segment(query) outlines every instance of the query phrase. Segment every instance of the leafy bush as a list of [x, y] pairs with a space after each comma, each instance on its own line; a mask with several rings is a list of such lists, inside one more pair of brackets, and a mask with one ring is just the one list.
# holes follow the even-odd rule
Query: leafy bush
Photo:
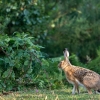
[[94, 71], [100, 74], [100, 66], [99, 68], [100, 64], [100, 50], [98, 50], [97, 53], [98, 53], [98, 57], [90, 61], [86, 64], [81, 63], [78, 58], [75, 54], [72, 54], [72, 56], [70, 58], [71, 63], [74, 65], [84, 67]]
[[32, 34], [36, 32], [37, 34], [37, 29], [40, 33], [39, 29], [42, 22], [44, 21], [45, 17], [44, 15], [43, 17], [43, 5], [41, 1], [39, 0], [33, 1], [35, 0], [26, 0], [22, 1], [18, 0], [17, 1], [15, 0], [11, 1], [13, 0], [8, 1], [8, 0], [3, 1], [5, 2], [1, 1], [0, 2], [0, 11], [1, 9], [0, 22], [1, 23], [0, 32], [2, 34], [6, 34], [4, 33], [11, 35], [17, 30], [19, 30], [19, 32], [28, 32], [32, 33]]
[[[31, 86], [37, 87], [43, 89], [43, 88], [50, 89], [60, 88], [65, 85], [69, 85], [69, 83], [67, 82], [63, 71], [59, 71], [57, 66], [59, 62], [60, 61], [65, 58], [61, 57], [53, 58], [46, 58], [41, 51], [41, 50], [43, 47], [36, 44], [35, 39], [34, 37], [30, 37], [30, 36], [24, 33], [20, 33], [16, 32], [17, 33], [14, 33], [12, 37], [11, 37], [7, 35], [0, 35], [0, 91], [5, 90], [19, 90], [23, 88], [24, 86], [28, 86], [33, 85]], [[100, 65], [99, 61], [100, 59], [99, 55], [98, 58], [90, 62], [86, 65], [86, 67], [99, 73], [99, 75], [100, 69], [98, 66]], [[81, 66], [83, 67], [85, 66], [81, 63], [76, 55], [72, 54], [69, 59], [73, 65]]]
[[41, 88], [45, 88], [52, 89], [61, 87], [63, 85], [62, 78], [62, 73], [59, 72], [57, 67], [58, 61], [59, 61], [63, 58], [62, 57], [54, 58], [49, 59], [51, 58], [46, 59], [43, 55], [43, 54], [40, 50], [44, 47], [35, 44], [35, 39], [32, 37], [31, 37], [24, 33], [13, 33], [15, 34], [11, 37], [7, 35], [1, 35], [0, 38], [0, 77], [0, 91], [5, 90], [19, 90], [23, 88], [25, 86], [29, 86], [31, 85], [35, 87]]
[[90, 69], [100, 74], [100, 56], [97, 57], [97, 58], [89, 62], [86, 66], [86, 68]]
[[61, 57], [57, 57], [59, 58], [50, 58], [46, 60], [44, 59], [42, 59], [42, 67], [39, 73], [37, 74], [36, 74], [35, 78], [36, 76], [35, 80], [33, 77], [34, 83], [35, 84], [36, 84], [38, 88], [39, 86], [39, 88], [54, 89], [61, 88], [63, 85], [62, 79], [63, 79], [62, 73], [58, 70], [58, 66], [57, 66], [59, 61], [63, 58]]
[[80, 61], [77, 55], [73, 54], [72, 54], [69, 59], [70, 59], [71, 64], [75, 65], [76, 66], [83, 66], [83, 65]]
[[6, 35], [1, 35], [0, 38], [0, 56], [1, 54], [0, 59], [0, 90], [11, 90], [15, 87], [17, 87], [17, 89], [20, 89], [20, 87], [25, 85], [26, 84], [31, 82], [31, 76], [33, 75], [32, 73], [34, 68], [34, 64], [36, 63], [39, 64], [40, 62], [39, 58], [42, 58], [42, 52], [41, 54], [40, 49], [43, 47], [38, 45], [37, 45], [33, 42], [36, 40], [32, 37], [30, 37], [26, 34], [22, 33], [13, 33], [15, 34], [11, 37]]

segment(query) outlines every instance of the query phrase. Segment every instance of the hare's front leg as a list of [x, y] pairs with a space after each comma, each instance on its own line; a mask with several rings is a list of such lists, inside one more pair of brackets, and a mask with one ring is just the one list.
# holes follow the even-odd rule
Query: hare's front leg
[[73, 85], [72, 94], [76, 94], [75, 93], [76, 88], [75, 85]]
[[72, 94], [75, 94], [76, 89], [79, 95], [79, 88], [78, 84], [73, 84]]

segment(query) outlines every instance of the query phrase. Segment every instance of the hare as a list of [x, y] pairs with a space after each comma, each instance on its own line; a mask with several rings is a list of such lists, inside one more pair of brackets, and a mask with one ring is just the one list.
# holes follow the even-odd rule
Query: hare
[[75, 94], [76, 89], [79, 94], [79, 86], [82, 86], [86, 88], [89, 94], [92, 94], [92, 90], [96, 91], [97, 93], [97, 91], [100, 92], [100, 75], [93, 71], [88, 69], [77, 66], [72, 65], [69, 60], [69, 53], [67, 49], [65, 49], [64, 54], [65, 59], [58, 64], [58, 67], [62, 69], [64, 72], [66, 76], [68, 82], [72, 84], [73, 86], [72, 94]]

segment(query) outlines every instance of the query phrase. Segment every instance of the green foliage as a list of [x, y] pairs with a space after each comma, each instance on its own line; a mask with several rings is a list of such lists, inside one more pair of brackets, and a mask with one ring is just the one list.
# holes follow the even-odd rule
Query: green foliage
[[7, 1], [9, 0], [5, 0], [0, 2], [0, 8], [1, 12], [0, 15], [0, 32], [1, 34], [5, 34], [5, 33], [11, 36], [12, 36], [13, 32], [17, 31], [17, 29], [20, 33], [25, 32], [30, 32], [27, 34], [31, 34], [31, 36], [36, 37], [36, 43], [46, 48], [42, 50], [42, 51], [48, 54], [50, 57], [61, 56], [63, 50], [66, 46], [73, 53], [77, 54], [82, 62], [87, 62], [87, 60], [86, 56], [88, 56], [92, 59], [96, 58], [97, 54], [96, 50], [98, 49], [100, 42], [100, 38], [99, 40], [100, 34], [100, 22], [99, 18], [100, 14], [100, 1], [98, 0], [92, 1], [94, 0], [71, 0], [63, 1], [55, 0], [57, 1], [51, 0], [22, 0], [24, 1], [18, 0], [13, 0]]
[[[97, 66], [97, 61], [99, 67], [99, 59], [98, 52], [100, 41], [100, 22], [99, 18], [100, 14], [100, 0], [67, 0], [63, 1], [59, 0], [7, 0], [1, 0], [0, 3], [0, 58], [0, 90], [4, 89], [6, 90], [10, 90], [17, 87], [19, 89], [26, 84], [26, 85], [31, 84], [38, 87], [43, 88], [47, 87], [48, 88], [57, 88], [63, 85], [63, 81], [64, 77], [63, 73], [58, 71], [56, 66], [57, 66], [58, 61], [62, 59], [56, 58], [54, 57], [60, 57], [63, 53], [63, 49], [67, 47], [72, 54], [71, 55], [70, 59], [73, 65], [84, 66], [81, 62], [85, 63], [90, 62], [85, 66], [95, 71], [99, 72], [99, 68], [93, 66]], [[88, 59], [94, 59], [93, 61], [89, 62], [90, 60]], [[46, 57], [54, 58], [50, 59]], [[46, 48], [42, 49], [40, 49], [44, 47]], [[18, 31], [17, 33], [15, 32]], [[23, 34], [26, 33], [28, 34]]]
[[63, 85], [62, 78], [62, 73], [60, 73], [57, 66], [59, 61], [63, 58], [61, 57], [57, 58], [45, 59], [45, 58], [40, 50], [44, 47], [35, 44], [35, 39], [24, 33], [20, 33], [16, 32], [17, 33], [14, 33], [12, 37], [11, 37], [7, 35], [1, 35], [0, 38], [0, 54], [1, 52], [0, 61], [0, 77], [1, 75], [0, 82], [0, 91], [3, 90], [11, 90], [16, 89], [20, 90], [21, 89], [25, 86], [34, 85], [32, 86], [38, 87], [43, 89], [44, 88], [52, 89], [59, 88]]
[[99, 75], [100, 73], [100, 57], [97, 57], [97, 58], [91, 61], [87, 64], [86, 68], [90, 69], [98, 73]]
[[99, 75], [100, 73], [100, 66], [99, 68], [100, 64], [100, 50], [96, 51], [98, 52], [98, 57], [96, 59], [92, 60], [91, 59], [88, 63], [84, 64], [79, 61], [79, 59], [75, 54], [71, 55], [70, 60], [72, 64], [78, 66], [86, 68], [94, 71], [98, 73]]
[[29, 32], [33, 34], [34, 33], [39, 29], [36, 28], [41, 27], [37, 25], [39, 24], [42, 25], [40, 24], [44, 21], [45, 17], [44, 15], [43, 17], [43, 4], [40, 3], [43, 3], [39, 0], [22, 0], [24, 1], [16, 0], [18, 1], [14, 0], [13, 1], [11, 0], [3, 0], [5, 1], [1, 1], [0, 4], [0, 11], [1, 9], [0, 16], [0, 33], [5, 34], [5, 33], [11, 35], [16, 31], [19, 30], [19, 32]]
[[69, 59], [72, 64], [76, 66], [83, 66], [83, 65], [80, 61], [78, 57], [79, 56], [77, 56], [74, 54], [72, 54]]
[[28, 34], [20, 33], [13, 33], [15, 34], [11, 37], [6, 35], [1, 35], [0, 38], [0, 54], [1, 52], [0, 61], [0, 67], [1, 65], [0, 70], [1, 68], [0, 73], [1, 77], [0, 81], [1, 81], [0, 83], [1, 89], [11, 90], [12, 88], [17, 87], [18, 89], [18, 85], [24, 85], [28, 82], [30, 83], [33, 70], [34, 65], [32, 64], [35, 63], [36, 63], [40, 65], [39, 63], [40, 63], [39, 59], [43, 57], [41, 52], [40, 51], [41, 47], [42, 48], [44, 47], [34, 44], [34, 38], [27, 35]]
[[[50, 16], [48, 20], [50, 21], [46, 24], [46, 21], [45, 23], [47, 28], [45, 28], [45, 29], [42, 33], [46, 34], [44, 35], [40, 33], [39, 36], [38, 42], [45, 47], [44, 51], [48, 53], [50, 57], [59, 56], [61, 56], [63, 49], [67, 47], [68, 49], [69, 47], [69, 51], [78, 55], [80, 60], [83, 62], [87, 62], [87, 60], [86, 56], [88, 56], [92, 59], [93, 59], [97, 57], [97, 52], [96, 50], [98, 49], [100, 42], [100, 38], [99, 40], [100, 34], [100, 24], [99, 19], [100, 13], [100, 9], [99, 4], [100, 6], [100, 1], [98, 0], [94, 1], [88, 0], [69, 0], [71, 1], [66, 0], [68, 1], [63, 1], [55, 2], [57, 1], [52, 1], [47, 4], [48, 0], [46, 3], [45, 9], [49, 9], [45, 12], [49, 12], [45, 14], [47, 14]], [[43, 42], [40, 42], [40, 38], [41, 40]]]
[[43, 59], [42, 60], [42, 69], [38, 72], [40, 73], [36, 74], [35, 79], [33, 77], [34, 83], [35, 85], [36, 83], [36, 86], [40, 88], [53, 89], [61, 88], [63, 86], [63, 82], [62, 81], [63, 77], [61, 72], [59, 72], [58, 68], [57, 64], [58, 66], [58, 61], [62, 60], [61, 59], [61, 57], [57, 58], [52, 58], [47, 60]]
[[[51, 89], [57, 89], [61, 88], [65, 85], [70, 86], [70, 85], [66, 79], [65, 74], [63, 71], [58, 69], [58, 63], [62, 60], [64, 60], [64, 57], [62, 56], [60, 57], [52, 58], [46, 59], [48, 60], [42, 59], [42, 68], [37, 74], [35, 69], [35, 71], [36, 75], [35, 73], [35, 78], [33, 78], [34, 82], [34, 84], [38, 87], [44, 89], [42, 88]], [[69, 59], [70, 59], [71, 63], [74, 65], [84, 67], [86, 66], [84, 64], [80, 62], [79, 58], [74, 54], [72, 54]], [[40, 68], [39, 66], [37, 67], [37, 64], [36, 67], [37, 69], [38, 67]]]

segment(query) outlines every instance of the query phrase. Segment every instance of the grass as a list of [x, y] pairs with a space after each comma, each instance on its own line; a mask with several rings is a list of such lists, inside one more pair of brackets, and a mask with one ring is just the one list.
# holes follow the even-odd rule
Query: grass
[[11, 93], [8, 95], [2, 95], [0, 96], [0, 100], [100, 100], [100, 95], [99, 94], [95, 94], [89, 95], [86, 93], [82, 93], [82, 92], [79, 94], [72, 95], [71, 93], [71, 89], [67, 89], [53, 90], [37, 90], [35, 89], [31, 90], [33, 89], [28, 89], [28, 90], [16, 92]]

